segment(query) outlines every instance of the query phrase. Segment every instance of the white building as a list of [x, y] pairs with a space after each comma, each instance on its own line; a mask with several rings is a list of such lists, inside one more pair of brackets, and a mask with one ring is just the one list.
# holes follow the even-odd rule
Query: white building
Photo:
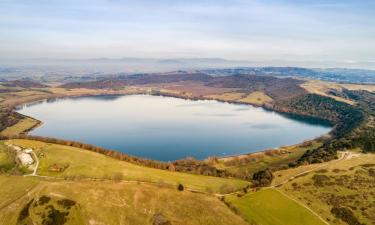
[[30, 148], [27, 148], [26, 150], [25, 148], [23, 152], [29, 154], [30, 154], [34, 151]]
[[22, 148], [18, 146], [15, 146], [14, 144], [13, 149], [16, 150], [18, 152], [22, 150]]
[[23, 166], [25, 166], [30, 165], [34, 163], [34, 161], [30, 154], [28, 154], [23, 152], [19, 154], [18, 153], [17, 157], [20, 161]]

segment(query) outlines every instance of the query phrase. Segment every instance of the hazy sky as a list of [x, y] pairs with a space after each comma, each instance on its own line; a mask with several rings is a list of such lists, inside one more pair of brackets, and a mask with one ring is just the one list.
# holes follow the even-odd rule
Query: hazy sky
[[231, 59], [254, 60], [328, 60], [348, 62], [355, 61], [375, 62], [375, 0], [215, 0], [136, 0], [132, 1], [120, 0], [0, 0], [0, 58], [32, 58], [47, 57], [52, 58], [143, 57], [160, 58], [183, 57], [218, 57]]

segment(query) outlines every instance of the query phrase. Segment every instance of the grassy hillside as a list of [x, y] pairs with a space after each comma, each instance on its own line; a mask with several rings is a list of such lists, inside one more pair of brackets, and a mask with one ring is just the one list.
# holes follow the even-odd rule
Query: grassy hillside
[[[375, 208], [374, 204], [375, 200], [375, 155], [371, 154], [351, 153], [347, 158], [331, 163], [327, 163], [326, 166], [320, 168], [303, 176], [299, 176], [282, 186], [281, 190], [294, 198], [299, 200], [321, 215], [321, 216], [332, 224], [347, 224], [342, 220], [334, 216], [331, 211], [334, 208], [345, 208], [350, 211], [360, 223], [371, 224], [375, 224]], [[282, 174], [286, 174], [290, 172], [287, 170], [279, 172]]]
[[[120, 179], [136, 181], [141, 181], [157, 183], [162, 183], [174, 186], [181, 182], [187, 188], [194, 190], [205, 192], [228, 193], [246, 187], [249, 183], [245, 181], [236, 179], [227, 179], [215, 177], [189, 174], [155, 169], [139, 166], [129, 163], [111, 158], [97, 153], [72, 147], [28, 140], [11, 140], [10, 142], [18, 146], [33, 147], [40, 159], [40, 165], [38, 171], [38, 175], [67, 178], [89, 178]], [[53, 166], [62, 167], [66, 167], [63, 171], [59, 172], [52, 171]]]
[[[116, 225], [120, 224], [139, 225], [152, 224], [154, 215], [158, 213], [173, 224], [201, 225], [217, 225], [222, 224], [245, 225], [244, 220], [232, 212], [221, 202], [217, 198], [207, 195], [188, 192], [181, 192], [174, 189], [152, 185], [122, 182], [106, 181], [42, 181], [37, 178], [17, 177], [8, 177], [0, 176], [0, 196], [2, 204], [5, 200], [9, 203], [0, 205], [0, 225], [21, 224], [40, 224], [48, 219], [53, 224], [71, 224], [77, 225], [84, 224], [101, 224]], [[10, 188], [3, 188], [11, 184]], [[58, 221], [66, 221], [63, 223], [58, 223]]]
[[229, 203], [234, 208], [250, 222], [257, 224], [268, 225], [302, 225], [300, 224], [309, 225], [324, 225], [324, 222], [307, 209], [284, 195], [277, 190], [272, 188], [270, 189], [265, 189], [254, 193], [250, 193], [240, 197], [232, 195], [225, 197], [225, 201]]

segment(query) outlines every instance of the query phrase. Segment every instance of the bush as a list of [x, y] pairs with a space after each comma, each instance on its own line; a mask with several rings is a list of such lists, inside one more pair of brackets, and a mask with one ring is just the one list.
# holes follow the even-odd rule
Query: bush
[[153, 217], [153, 223], [151, 224], [156, 225], [171, 225], [171, 222], [167, 220], [167, 219], [164, 215], [160, 213], [156, 213]]
[[112, 180], [119, 182], [119, 181], [123, 180], [124, 175], [122, 174], [124, 173], [118, 172], [114, 173], [112, 176]]
[[335, 217], [340, 219], [350, 225], [361, 225], [364, 223], [360, 223], [354, 215], [352, 211], [351, 210], [344, 207], [335, 207], [331, 209], [331, 212]]
[[325, 185], [329, 180], [330, 182], [330, 178], [329, 177], [325, 175], [316, 174], [311, 178], [313, 178], [314, 184], [314, 186], [321, 187]]

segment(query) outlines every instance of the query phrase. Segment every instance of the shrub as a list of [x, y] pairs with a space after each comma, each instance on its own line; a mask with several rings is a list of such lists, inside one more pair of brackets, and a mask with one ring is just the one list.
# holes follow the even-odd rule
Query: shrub
[[28, 217], [29, 217], [29, 209], [34, 200], [33, 199], [29, 201], [22, 209], [18, 217], [18, 222], [21, 222]]
[[370, 168], [368, 172], [369, 172], [369, 176], [375, 177], [375, 169], [374, 168]]
[[76, 205], [76, 202], [72, 200], [68, 199], [61, 199], [63, 200], [59, 200], [57, 203], [67, 209], [69, 209], [73, 206]]
[[182, 191], [184, 190], [184, 187], [181, 183], [177, 185], [177, 190]]
[[112, 175], [112, 180], [117, 181], [117, 182], [122, 180], [124, 176], [123, 173], [119, 172], [117, 172]]
[[160, 213], [156, 213], [153, 217], [153, 223], [151, 224], [156, 225], [171, 225], [171, 222], [167, 220], [165, 216], [164, 215]]
[[343, 207], [335, 207], [331, 209], [331, 212], [335, 217], [340, 219], [350, 225], [361, 225], [364, 223], [360, 223], [354, 215], [352, 211], [350, 209]]
[[324, 186], [330, 179], [329, 177], [325, 175], [316, 174], [311, 178], [313, 178], [314, 184], [314, 186]]
[[41, 196], [38, 201], [38, 204], [42, 206], [43, 205], [49, 202], [51, 198], [47, 196]]
[[267, 168], [266, 170], [262, 170], [257, 172], [253, 174], [253, 182], [256, 187], [262, 187], [269, 186], [271, 184], [272, 180], [274, 177], [271, 171]]

